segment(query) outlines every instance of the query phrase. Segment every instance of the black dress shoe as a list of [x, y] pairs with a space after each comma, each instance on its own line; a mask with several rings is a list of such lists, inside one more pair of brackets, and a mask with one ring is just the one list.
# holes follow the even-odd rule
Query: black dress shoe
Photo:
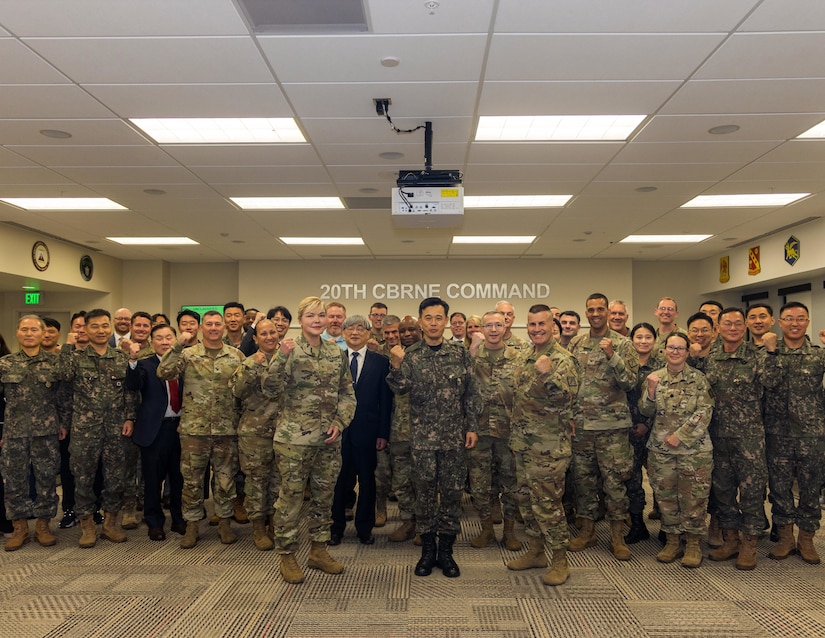
[[326, 543], [331, 546], [336, 546], [341, 544], [342, 538], [341, 534], [335, 532], [331, 532], [330, 540]]
[[64, 510], [62, 519], [58, 524], [59, 529], [67, 529], [75, 526], [78, 524], [78, 520], [73, 510]]
[[359, 542], [362, 544], [367, 545], [371, 545], [375, 543], [375, 538], [373, 534], [363, 536], [359, 536]]
[[150, 540], [155, 541], [162, 541], [166, 539], [165, 531], [161, 528], [150, 528], [148, 531], [148, 536]]
[[181, 535], [185, 535], [187, 526], [185, 521], [180, 521], [182, 522], [172, 523], [170, 530], [177, 533]]

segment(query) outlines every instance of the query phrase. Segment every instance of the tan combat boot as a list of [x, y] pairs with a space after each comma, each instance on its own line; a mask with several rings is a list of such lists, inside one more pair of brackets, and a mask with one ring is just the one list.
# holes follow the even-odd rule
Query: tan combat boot
[[542, 538], [528, 537], [527, 550], [523, 555], [518, 558], [508, 561], [506, 565], [509, 570], [519, 571], [534, 568], [542, 568], [548, 565], [544, 549], [544, 543]]
[[503, 520], [503, 516], [501, 504], [497, 496], [493, 501], [491, 505], [491, 516], [493, 524], [501, 524]]
[[587, 548], [597, 546], [597, 540], [594, 527], [594, 521], [586, 518], [581, 518], [581, 526], [579, 535], [570, 541], [569, 550], [574, 552], [581, 551]]
[[89, 548], [94, 547], [97, 541], [97, 527], [91, 514], [80, 518], [81, 535], [79, 541], [79, 547], [84, 548]]
[[666, 543], [662, 550], [656, 556], [657, 561], [664, 563], [672, 563], [682, 554], [681, 547], [681, 535], [679, 534], [668, 533]]
[[708, 546], [712, 548], [720, 548], [723, 544], [723, 538], [722, 531], [719, 526], [719, 520], [717, 515], [711, 514], [708, 530]]
[[270, 539], [274, 541], [274, 522], [273, 515], [271, 514], [266, 517], [266, 532]]
[[800, 529], [798, 533], [797, 551], [804, 562], [814, 565], [820, 564], [820, 558], [814, 547], [813, 540], [816, 532], [807, 531]]
[[180, 545], [181, 549], [190, 549], [195, 546], [199, 538], [198, 521], [187, 521], [185, 533], [181, 540]]
[[117, 520], [117, 512], [104, 512], [104, 520], [101, 531], [101, 537], [106, 539], [114, 543], [119, 543], [127, 541], [127, 535], [118, 527]]
[[298, 584], [304, 582], [304, 574], [300, 567], [296, 562], [294, 554], [290, 553], [280, 555], [280, 573], [285, 582], [293, 584]]
[[793, 524], [778, 525], [777, 530], [779, 538], [778, 542], [772, 548], [769, 553], [769, 558], [776, 560], [784, 560], [789, 556], [796, 553], [797, 549], [793, 533]]
[[738, 530], [732, 529], [722, 529], [723, 543], [720, 547], [709, 552], [708, 558], [714, 561], [723, 561], [728, 560], [737, 556], [740, 550], [740, 539]]
[[386, 497], [381, 498], [377, 498], [376, 502], [376, 506], [375, 521], [374, 527], [379, 528], [385, 526], [387, 521], [387, 514]]
[[22, 519], [17, 519], [13, 521], [13, 532], [6, 542], [4, 546], [5, 551], [15, 551], [21, 548], [29, 539], [28, 520], [24, 518]]
[[388, 535], [388, 540], [392, 542], [403, 542], [415, 537], [415, 524], [413, 520], [405, 520], [407, 521], [402, 521], [396, 529]]
[[253, 539], [256, 549], [263, 551], [268, 551], [274, 549], [274, 543], [269, 537], [266, 530], [266, 523], [264, 519], [261, 518], [252, 520], [253, 530]]
[[476, 537], [471, 540], [470, 545], [476, 548], [483, 548], [488, 546], [490, 542], [495, 540], [495, 536], [492, 518], [489, 516], [481, 520], [482, 528], [481, 533]]
[[344, 566], [336, 561], [328, 552], [325, 542], [317, 541], [312, 541], [307, 563], [309, 568], [317, 569], [329, 574], [341, 574], [344, 570]]
[[233, 512], [232, 517], [238, 524], [246, 524], [250, 522], [250, 520], [244, 506], [245, 496], [241, 496], [233, 499], [232, 503], [233, 507]]
[[739, 570], [749, 571], [755, 569], [757, 562], [756, 551], [757, 537], [743, 533], [743, 536], [735, 566]]
[[690, 534], [689, 532], [686, 536], [686, 544], [684, 554], [681, 563], [682, 567], [691, 568], [696, 568], [700, 567], [703, 560], [703, 557], [700, 546], [701, 534]]
[[631, 559], [631, 553], [624, 540], [624, 522], [621, 520], [610, 520], [611, 536], [611, 541], [612, 553], [616, 559], [625, 561]]
[[44, 547], [54, 546], [58, 541], [51, 531], [49, 524], [49, 519], [45, 518], [38, 518], [35, 524], [35, 536], [39, 544]]
[[515, 530], [515, 519], [504, 518], [503, 536], [502, 540], [506, 549], [510, 551], [520, 551], [523, 546], [521, 542], [516, 535]]
[[238, 536], [231, 530], [230, 518], [221, 518], [219, 522], [218, 529], [221, 544], [232, 544], [238, 541]]
[[562, 548], [553, 550], [551, 556], [551, 568], [542, 578], [544, 584], [550, 586], [558, 586], [564, 584], [570, 576], [569, 565], [567, 559], [566, 550]]
[[140, 522], [137, 513], [135, 504], [129, 504], [123, 508], [122, 512], [121, 525], [122, 529], [127, 530], [137, 529]]

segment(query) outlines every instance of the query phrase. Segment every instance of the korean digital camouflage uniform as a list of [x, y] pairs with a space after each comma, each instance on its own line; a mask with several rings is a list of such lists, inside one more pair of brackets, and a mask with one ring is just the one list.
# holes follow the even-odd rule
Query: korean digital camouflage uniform
[[319, 346], [311, 346], [302, 334], [295, 338], [295, 348], [286, 356], [279, 350], [272, 359], [268, 370], [261, 379], [264, 396], [279, 403], [274, 440], [274, 449], [282, 482], [274, 510], [275, 545], [279, 554], [295, 553], [299, 533], [299, 519], [303, 503], [304, 488], [309, 480], [310, 498], [307, 522], [310, 540], [324, 543], [330, 539], [331, 509], [335, 486], [341, 465], [341, 436], [330, 444], [325, 443], [328, 428], [335, 426], [342, 433], [355, 415], [356, 401], [346, 355], [334, 342], [322, 340]]
[[722, 530], [739, 530], [751, 537], [758, 537], [764, 529], [764, 496], [767, 479], [767, 470], [765, 452], [765, 434], [762, 415], [762, 398], [764, 389], [774, 387], [781, 381], [782, 373], [777, 355], [771, 355], [744, 341], [734, 352], [725, 352], [723, 347], [712, 349], [704, 363], [704, 371], [714, 393], [715, 405], [710, 431], [713, 444], [714, 464], [712, 482], [713, 494], [718, 507], [719, 524]]
[[626, 483], [626, 487], [629, 504], [628, 512], [632, 515], [642, 515], [646, 504], [646, 498], [644, 489], [642, 468], [647, 465], [648, 455], [647, 445], [652, 424], [652, 417], [648, 417], [642, 414], [638, 404], [643, 392], [646, 391], [646, 378], [652, 372], [665, 366], [665, 362], [662, 358], [652, 354], [646, 364], [639, 364], [637, 385], [627, 394], [632, 424], [644, 423], [648, 429], [644, 436], [636, 437], [630, 431], [629, 440], [633, 454], [633, 468], [631, 477]]
[[261, 380], [272, 357], [268, 354], [266, 363], [258, 363], [252, 357], [246, 358], [234, 373], [230, 382], [233, 394], [242, 401], [242, 409], [238, 427], [238, 444], [240, 469], [246, 476], [245, 486], [246, 498], [244, 503], [250, 520], [265, 518], [274, 513], [274, 505], [280, 486], [280, 477], [274, 457], [273, 438], [275, 430], [275, 419], [278, 407], [276, 402], [264, 397], [261, 387]]
[[[479, 438], [475, 447], [467, 451], [469, 471], [469, 485], [473, 503], [482, 521], [491, 516], [491, 503], [499, 498], [500, 490], [503, 514], [506, 519], [515, 519], [518, 506], [516, 495], [517, 487], [515, 461], [509, 445], [513, 404], [513, 388], [515, 372], [519, 365], [520, 350], [507, 346], [491, 352], [482, 344], [478, 349], [474, 362], [474, 371], [482, 407], [476, 432]], [[493, 494], [493, 483], [499, 487]]]
[[[713, 466], [712, 444], [708, 431], [713, 411], [714, 401], [710, 393], [710, 387], [704, 375], [689, 365], [680, 372], [671, 374], [666, 367], [655, 371], [659, 379], [654, 401], [650, 400], [645, 386], [639, 401], [639, 408], [642, 414], [654, 420], [647, 445], [649, 452], [649, 479], [661, 513], [661, 530], [668, 534], [703, 534]], [[667, 445], [663, 440], [673, 433], [682, 441], [676, 448]]]
[[[551, 551], [568, 548], [569, 538], [562, 500], [565, 483], [565, 475], [572, 455], [571, 432], [572, 405], [579, 390], [580, 376], [577, 360], [553, 339], [546, 346], [537, 352], [528, 351], [522, 352], [514, 380], [515, 394], [510, 441], [510, 446], [515, 456], [518, 480], [518, 499], [527, 535], [536, 538], [543, 538], [545, 548]], [[550, 371], [544, 375], [538, 373], [534, 365], [540, 356], [547, 356], [551, 363]]]
[[203, 516], [203, 487], [205, 471], [211, 462], [213, 498], [215, 514], [222, 519], [228, 519], [232, 514], [232, 500], [235, 496], [234, 476], [239, 471], [237, 434], [238, 412], [235, 398], [229, 387], [229, 381], [235, 371], [245, 358], [238, 349], [224, 344], [220, 350], [209, 351], [202, 343], [189, 347], [176, 344], [163, 355], [157, 371], [158, 377], [163, 380], [182, 379], [183, 385], [179, 430], [181, 445], [181, 472], [183, 477], [182, 504], [183, 517], [188, 522], [198, 522]]
[[[8, 520], [26, 519], [32, 516], [39, 519], [53, 519], [57, 511], [56, 475], [59, 469], [59, 431], [70, 419], [65, 391], [59, 392], [62, 370], [61, 361], [57, 355], [40, 350], [35, 356], [29, 356], [22, 351], [0, 358], [0, 399], [6, 399], [5, 420], [2, 432], [3, 445], [0, 457], [5, 493], [5, 506]], [[29, 494], [30, 465], [35, 479], [36, 499], [32, 504]]]
[[70, 468], [75, 480], [76, 503], [75, 510], [80, 519], [91, 516], [96, 510], [93, 486], [99, 458], [102, 466], [104, 482], [100, 501], [105, 512], [117, 513], [121, 509], [125, 485], [126, 449], [133, 442], [121, 434], [125, 421], [135, 419], [139, 397], [139, 392], [127, 390], [125, 384], [128, 355], [121, 350], [110, 347], [100, 356], [90, 345], [85, 348], [61, 351], [61, 360], [67, 367], [67, 378], [71, 384], [72, 394], [71, 438], [69, 446]]
[[568, 347], [569, 352], [578, 360], [580, 373], [579, 391], [574, 406], [575, 436], [573, 442], [573, 475], [576, 494], [577, 514], [584, 519], [597, 520], [600, 474], [602, 479], [608, 520], [615, 521], [624, 519], [628, 513], [628, 501], [625, 483], [631, 476], [633, 459], [629, 441], [631, 422], [626, 393], [636, 385], [638, 373], [638, 356], [630, 340], [609, 329], [605, 336], [613, 342], [614, 355], [609, 361], [599, 345], [602, 337], [591, 337], [589, 331], [573, 338]]
[[[825, 371], [825, 350], [806, 342], [798, 348], [792, 350], [782, 341], [778, 341], [777, 351], [783, 374], [781, 382], [766, 392], [765, 411], [766, 450], [773, 516], [778, 525], [797, 525], [800, 530], [815, 532], [819, 529], [821, 512], [818, 499], [825, 475], [822, 468], [825, 461], [825, 393], [822, 382]], [[798, 505], [794, 505], [793, 483], [795, 478], [798, 484]]]
[[[375, 472], [376, 490], [376, 504], [377, 514], [383, 514], [384, 522], [386, 518], [386, 504], [388, 496], [392, 488], [392, 461], [390, 455], [389, 445], [382, 450], [376, 451], [376, 468]], [[382, 333], [380, 340], [371, 332], [371, 338], [379, 342], [379, 346], [376, 352], [388, 358], [389, 358], [389, 349]], [[376, 524], [376, 528], [384, 525], [380, 525]], [[377, 523], [381, 521], [377, 518]]]
[[391, 368], [387, 383], [396, 395], [409, 393], [411, 457], [415, 502], [416, 534], [460, 534], [460, 502], [466, 479], [465, 439], [467, 432], [475, 432], [480, 411], [480, 401], [473, 372], [473, 363], [470, 354], [462, 345], [445, 341], [436, 349], [431, 348], [422, 340], [408, 347], [400, 368]]

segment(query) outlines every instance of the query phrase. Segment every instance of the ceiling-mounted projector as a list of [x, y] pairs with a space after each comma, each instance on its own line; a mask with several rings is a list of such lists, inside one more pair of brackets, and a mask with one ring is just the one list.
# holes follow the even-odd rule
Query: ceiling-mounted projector
[[464, 188], [459, 184], [440, 186], [402, 186], [392, 189], [392, 218], [395, 225], [402, 227], [427, 228], [456, 226], [460, 225], [463, 219], [463, 204]]

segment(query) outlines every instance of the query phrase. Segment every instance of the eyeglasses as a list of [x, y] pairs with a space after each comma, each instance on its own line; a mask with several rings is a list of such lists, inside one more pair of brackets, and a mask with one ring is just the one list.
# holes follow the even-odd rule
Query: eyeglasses
[[737, 322], [725, 321], [718, 324], [722, 327], [727, 328], [744, 328], [746, 323], [742, 322]]
[[786, 323], [791, 323], [804, 324], [809, 322], [809, 318], [805, 317], [783, 317], [779, 319]]
[[370, 313], [370, 315], [368, 316], [375, 318], [382, 318], [380, 319], [386, 318], [387, 314], [385, 313]]
[[687, 348], [683, 346], [673, 346], [669, 345], [665, 347], [666, 350], [673, 353], [679, 353], [683, 352], [687, 350]]
[[675, 312], [677, 308], [671, 307], [667, 307], [661, 306], [657, 309], [661, 312]]
[[345, 329], [351, 332], [366, 332], [367, 330], [363, 326], [359, 325], [353, 325], [346, 328]]
[[502, 329], [504, 328], [504, 324], [500, 323], [487, 323], [482, 326], [483, 328], [488, 330], [495, 329]]

